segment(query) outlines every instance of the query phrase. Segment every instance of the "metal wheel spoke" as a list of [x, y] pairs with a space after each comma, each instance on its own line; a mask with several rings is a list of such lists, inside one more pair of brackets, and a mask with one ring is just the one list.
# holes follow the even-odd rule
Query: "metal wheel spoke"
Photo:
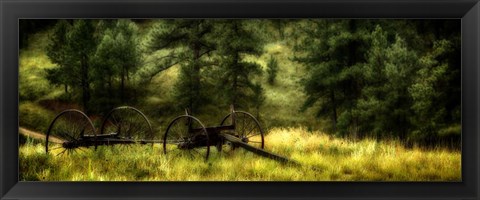
[[63, 148], [62, 146], [58, 146], [58, 147], [51, 148], [51, 150], [53, 150]]
[[[46, 150], [48, 153], [48, 150], [55, 150], [59, 148], [63, 148], [65, 149], [56, 155], [58, 156], [65, 154], [65, 153], [69, 155], [77, 152], [74, 148], [78, 146], [81, 138], [91, 133], [95, 134], [95, 129], [90, 119], [82, 112], [78, 110], [73, 109], [69, 109], [63, 111], [56, 116], [50, 124], [47, 133], [47, 140], [58, 138], [65, 142], [58, 147], [47, 145]], [[63, 145], [68, 145], [68, 148], [64, 148]], [[50, 144], [49, 140], [46, 142]]]
[[[142, 112], [135, 108], [127, 106], [121, 106], [113, 109], [107, 114], [102, 124], [101, 132], [106, 134], [115, 133], [115, 138], [120, 140], [121, 144], [125, 146], [125, 148], [129, 148], [136, 144], [141, 143], [145, 141], [153, 139], [146, 135], [152, 135], [152, 129], [150, 123], [146, 117]], [[105, 130], [109, 132], [105, 133]]]
[[243, 137], [245, 133], [245, 127], [246, 129], [245, 124], [245, 119], [244, 117], [242, 121], [242, 125], [241, 134], [239, 134]]
[[184, 141], [182, 140], [178, 141], [180, 140], [167, 140], [167, 144], [178, 144], [182, 142]]
[[[264, 137], [259, 123], [258, 122], [251, 114], [241, 111], [235, 111], [235, 131], [234, 131], [237, 137], [249, 139], [246, 143], [251, 143], [258, 147], [263, 148], [263, 143], [264, 145], [263, 138]], [[233, 117], [233, 114], [231, 113], [224, 118], [221, 124], [223, 126], [227, 121]], [[229, 145], [233, 148], [234, 150], [233, 146]], [[253, 139], [255, 140], [250, 140]]]
[[64, 153], [67, 149], [64, 149], [63, 151], [56, 155], [57, 156], [58, 156]]
[[254, 130], [256, 126], [254, 126], [256, 125], [251, 123], [254, 123], [252, 121], [254, 120], [249, 120], [248, 124], [245, 126], [245, 130], [247, 130], [247, 126], [248, 128], [252, 127], [250, 126], [253, 125], [253, 126], [252, 130], [251, 128], [250, 131], [246, 132], [248, 131], [244, 132], [247, 134], [253, 130], [253, 128]]
[[252, 135], [251, 135], [245, 138], [250, 138], [256, 136], [261, 135], [259, 132], [258, 134]]
[[[184, 152], [191, 158], [208, 156], [208, 153], [206, 154], [199, 150], [200, 149], [197, 145], [203, 144], [208, 142], [208, 136], [203, 125], [197, 119], [187, 115], [183, 115], [176, 118], [169, 124], [165, 133], [163, 144], [164, 152], [169, 151], [177, 151]], [[179, 148], [167, 148], [167, 144], [171, 144], [172, 143], [177, 144]]]
[[113, 119], [115, 123], [113, 124], [117, 124], [115, 125], [119, 124], [119, 121], [116, 119], [115, 114], [112, 114], [112, 119]]

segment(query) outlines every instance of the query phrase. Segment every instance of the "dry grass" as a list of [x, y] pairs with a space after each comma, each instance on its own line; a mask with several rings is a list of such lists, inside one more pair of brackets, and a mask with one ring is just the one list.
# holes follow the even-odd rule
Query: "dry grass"
[[266, 150], [289, 157], [301, 163], [301, 166], [290, 166], [266, 159], [240, 149], [230, 154], [220, 154], [212, 146], [210, 158], [206, 163], [202, 158], [192, 158], [186, 155], [163, 155], [160, 144], [153, 147], [148, 145], [127, 147], [127, 146], [100, 147], [97, 151], [90, 149], [67, 155], [58, 156], [45, 154], [43, 144], [30, 142], [20, 148], [20, 180], [57, 181], [461, 181], [461, 152], [442, 150], [444, 149], [424, 150], [419, 148], [407, 149], [401, 146], [397, 140], [379, 142], [368, 139], [355, 142], [337, 138], [333, 138], [318, 132], [309, 132], [302, 128], [293, 129], [272, 129], [266, 138]]
[[[266, 101], [260, 112], [263, 127], [286, 126], [296, 126], [300, 124], [307, 127], [287, 128], [272, 128], [266, 138], [266, 150], [289, 157], [301, 163], [301, 167], [284, 165], [255, 155], [240, 149], [231, 154], [220, 154], [213, 148], [208, 162], [204, 162], [201, 158], [191, 159], [187, 156], [166, 156], [162, 154], [161, 146], [101, 147], [96, 151], [89, 149], [83, 152], [63, 156], [45, 155], [44, 146], [31, 140], [19, 148], [20, 180], [61, 180], [74, 181], [81, 180], [104, 181], [108, 180], [115, 181], [137, 180], [156, 181], [184, 181], [188, 180], [229, 181], [243, 180], [248, 181], [350, 181], [354, 180], [369, 181], [461, 181], [461, 152], [441, 149], [429, 150], [418, 148], [406, 149], [397, 140], [379, 141], [371, 139], [356, 141], [330, 137], [322, 133], [308, 130], [318, 130], [327, 127], [316, 118], [312, 108], [303, 113], [298, 112], [305, 96], [298, 81], [304, 76], [304, 68], [291, 60], [294, 53], [284, 40], [265, 45], [264, 54], [259, 57], [247, 56], [244, 60], [259, 63], [265, 69], [271, 54], [277, 58], [280, 70], [276, 85], [267, 85], [265, 76], [254, 80], [262, 82], [265, 88]], [[45, 130], [54, 114], [51, 110], [40, 106], [39, 101], [55, 99], [62, 94], [62, 88], [51, 86], [44, 77], [44, 70], [54, 66], [46, 55], [45, 48], [48, 43], [49, 31], [43, 31], [33, 36], [28, 47], [20, 52], [19, 59], [20, 125], [39, 131]], [[149, 94], [144, 101], [147, 113], [157, 130], [165, 130], [165, 126], [171, 118], [162, 113], [154, 114], [162, 107], [168, 110], [179, 67], [173, 67], [154, 77], [148, 87]], [[164, 51], [157, 54], [144, 53], [144, 70], [151, 70], [157, 57], [164, 56]], [[141, 28], [140, 36], [144, 37], [152, 24], [144, 24]], [[227, 110], [215, 122], [219, 122]], [[210, 118], [199, 116], [202, 120]]]

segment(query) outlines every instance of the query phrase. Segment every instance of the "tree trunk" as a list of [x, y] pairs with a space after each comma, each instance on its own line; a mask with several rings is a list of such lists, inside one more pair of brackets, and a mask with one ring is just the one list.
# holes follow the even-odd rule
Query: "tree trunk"
[[[352, 111], [355, 107], [355, 103], [360, 97], [360, 92], [361, 90], [358, 78], [354, 77], [349, 80], [348, 83], [350, 87], [350, 97], [349, 101], [353, 102], [349, 105], [349, 110], [351, 118], [351, 125], [350, 123], [351, 131], [352, 136], [353, 134], [353, 138], [356, 142], [359, 136], [359, 131], [358, 116], [354, 116], [352, 112]], [[348, 53], [349, 57], [348, 63], [349, 67], [353, 67], [356, 63], [361, 62], [358, 57], [357, 54], [357, 48], [358, 50], [360, 43], [356, 40], [354, 40], [349, 43], [349, 49]], [[349, 23], [349, 30], [351, 34], [355, 35], [357, 30], [357, 25], [356, 20], [350, 20]]]
[[108, 81], [108, 93], [111, 98], [113, 95], [112, 79], [112, 76], [109, 76]]
[[82, 88], [82, 102], [84, 110], [87, 114], [90, 112], [88, 105], [88, 103], [90, 99], [90, 94], [88, 78], [89, 78], [88, 75], [89, 68], [88, 63], [88, 57], [85, 55], [83, 55], [81, 60], [82, 78], [81, 82]]
[[232, 91], [232, 95], [231, 97], [232, 103], [235, 107], [239, 107], [237, 104], [237, 100], [238, 82], [238, 77], [237, 70], [239, 58], [239, 56], [237, 52], [234, 57], [234, 62], [232, 66], [233, 74], [232, 72], [233, 76]]
[[120, 88], [121, 102], [124, 103], [125, 103], [125, 96], [124, 92], [125, 86], [125, 67], [122, 67], [121, 74], [121, 84]]
[[194, 112], [197, 108], [195, 107], [199, 106], [198, 104], [198, 100], [200, 96], [200, 88], [201, 90], [200, 83], [200, 67], [199, 62], [200, 56], [201, 44], [197, 42], [196, 41], [193, 45], [193, 74], [190, 75], [192, 79], [191, 82], [192, 86], [192, 90], [190, 94], [194, 94], [193, 95], [189, 97], [190, 101], [190, 105], [189, 105], [191, 113], [195, 113]]

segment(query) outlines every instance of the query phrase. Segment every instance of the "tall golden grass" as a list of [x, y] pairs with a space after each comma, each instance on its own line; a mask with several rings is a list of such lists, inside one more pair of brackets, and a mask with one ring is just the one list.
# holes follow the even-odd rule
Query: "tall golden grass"
[[461, 152], [448, 150], [440, 148], [429, 150], [418, 148], [406, 149], [398, 140], [380, 141], [369, 139], [355, 141], [339, 138], [334, 138], [319, 132], [310, 132], [303, 128], [276, 128], [270, 130], [265, 139], [265, 149], [272, 152], [288, 157], [299, 162], [302, 166], [295, 166], [283, 164], [256, 155], [240, 148], [230, 153], [220, 153], [212, 146], [209, 161], [199, 157], [193, 158], [184, 154], [175, 155], [171, 154], [163, 155], [161, 145], [101, 146], [95, 152], [92, 148], [55, 157], [56, 151], [46, 156], [43, 144], [30, 141], [20, 147], [19, 155], [20, 173], [20, 180], [25, 181], [461, 181]]

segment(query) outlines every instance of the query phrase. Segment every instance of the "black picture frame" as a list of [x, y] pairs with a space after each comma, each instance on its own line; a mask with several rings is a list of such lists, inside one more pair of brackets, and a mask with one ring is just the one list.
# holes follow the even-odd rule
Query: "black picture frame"
[[[343, 199], [479, 199], [479, 193], [479, 116], [480, 112], [478, 104], [480, 70], [478, 70], [480, 53], [479, 27], [480, 23], [480, 5], [478, 0], [295, 0], [171, 0], [154, 1], [146, 0], [141, 1], [129, 0], [62, 0], [0, 0], [0, 53], [0, 150], [0, 199], [166, 199]], [[218, 18], [226, 18], [458, 18], [462, 20], [462, 182], [18, 182], [18, 19], [23, 18]]]

